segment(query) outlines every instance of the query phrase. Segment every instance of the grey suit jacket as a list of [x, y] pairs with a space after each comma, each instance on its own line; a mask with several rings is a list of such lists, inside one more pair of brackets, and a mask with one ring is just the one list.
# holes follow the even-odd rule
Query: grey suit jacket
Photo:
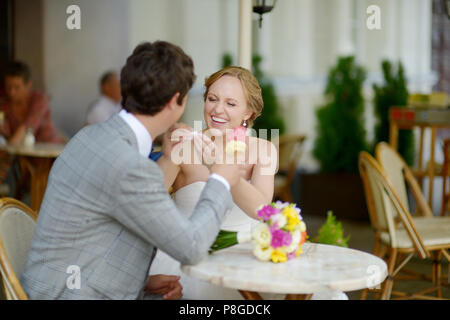
[[[165, 188], [162, 171], [155, 162], [139, 154], [134, 131], [116, 114], [106, 122], [86, 127], [72, 138], [54, 164], [49, 175], [48, 184], [39, 214], [26, 266], [20, 279], [25, 291], [31, 299], [135, 299], [141, 296], [155, 248], [159, 248], [183, 264], [196, 264], [206, 255], [218, 232], [225, 213], [232, 203], [230, 194], [222, 183], [212, 178], [208, 181], [192, 216], [188, 219], [180, 214]], [[79, 267], [79, 278], [75, 272]]]

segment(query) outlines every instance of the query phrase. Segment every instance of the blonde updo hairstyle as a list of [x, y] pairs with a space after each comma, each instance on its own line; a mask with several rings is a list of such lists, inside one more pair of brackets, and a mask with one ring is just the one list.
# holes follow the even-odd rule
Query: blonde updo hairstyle
[[247, 121], [247, 127], [251, 127], [255, 119], [261, 115], [263, 107], [263, 102], [261, 90], [260, 86], [257, 80], [249, 70], [241, 67], [235, 66], [230, 66], [222, 69], [216, 72], [204, 80], [206, 89], [204, 95], [204, 101], [206, 101], [210, 86], [222, 77], [226, 75], [234, 77], [239, 79], [242, 85], [243, 89], [247, 102], [247, 107], [251, 109], [253, 112], [251, 116]]

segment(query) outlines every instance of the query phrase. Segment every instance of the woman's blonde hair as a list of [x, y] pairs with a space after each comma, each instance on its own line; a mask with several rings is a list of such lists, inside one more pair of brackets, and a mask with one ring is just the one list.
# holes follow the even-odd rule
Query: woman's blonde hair
[[210, 86], [222, 77], [226, 75], [238, 78], [242, 84], [246, 98], [248, 107], [254, 112], [247, 121], [247, 126], [250, 127], [255, 119], [261, 115], [263, 107], [263, 102], [261, 90], [260, 86], [257, 80], [249, 70], [241, 67], [235, 66], [230, 66], [222, 69], [216, 72], [204, 80], [206, 89], [204, 95], [204, 101], [206, 101], [207, 95], [209, 91]]

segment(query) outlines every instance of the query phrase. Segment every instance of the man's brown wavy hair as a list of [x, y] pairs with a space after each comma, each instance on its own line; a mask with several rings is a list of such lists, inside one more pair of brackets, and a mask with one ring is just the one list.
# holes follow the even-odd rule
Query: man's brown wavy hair
[[152, 43], [148, 42], [143, 43], [137, 46], [127, 60], [125, 65], [122, 69], [120, 78], [123, 108], [131, 113], [150, 115], [154, 115], [160, 112], [163, 108], [177, 92], [181, 94], [176, 102], [181, 105], [184, 98], [194, 83], [196, 78], [192, 59], [179, 47], [170, 43], [162, 41], [157, 41]]

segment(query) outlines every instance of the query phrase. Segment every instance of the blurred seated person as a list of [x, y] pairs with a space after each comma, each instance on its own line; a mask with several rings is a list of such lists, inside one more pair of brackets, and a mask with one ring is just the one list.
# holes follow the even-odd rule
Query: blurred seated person
[[[31, 73], [29, 68], [24, 62], [10, 62], [6, 68], [4, 79], [4, 83], [6, 98], [0, 105], [0, 111], [3, 115], [3, 120], [0, 124], [0, 133], [9, 144], [22, 144], [28, 128], [32, 131], [36, 142], [59, 143], [65, 143], [65, 138], [55, 128], [51, 119], [51, 113], [48, 100], [45, 94], [32, 89]], [[0, 152], [0, 183], [3, 183], [11, 167], [12, 161], [12, 157], [5, 152]]]
[[4, 119], [3, 123], [0, 127], [0, 132], [10, 144], [21, 144], [25, 136], [27, 129], [31, 128], [33, 134], [36, 142], [60, 143], [64, 143], [65, 139], [55, 128], [52, 122], [48, 99], [45, 94], [32, 89], [31, 73], [29, 68], [24, 62], [11, 62], [6, 69], [4, 80], [6, 99], [0, 106], [0, 112], [4, 112]]
[[88, 125], [108, 120], [111, 116], [119, 112], [122, 107], [120, 103], [121, 101], [121, 92], [120, 81], [119, 77], [117, 73], [112, 71], [107, 72], [101, 77], [100, 82], [101, 97], [92, 104], [88, 109], [87, 117], [86, 118], [86, 122]]

